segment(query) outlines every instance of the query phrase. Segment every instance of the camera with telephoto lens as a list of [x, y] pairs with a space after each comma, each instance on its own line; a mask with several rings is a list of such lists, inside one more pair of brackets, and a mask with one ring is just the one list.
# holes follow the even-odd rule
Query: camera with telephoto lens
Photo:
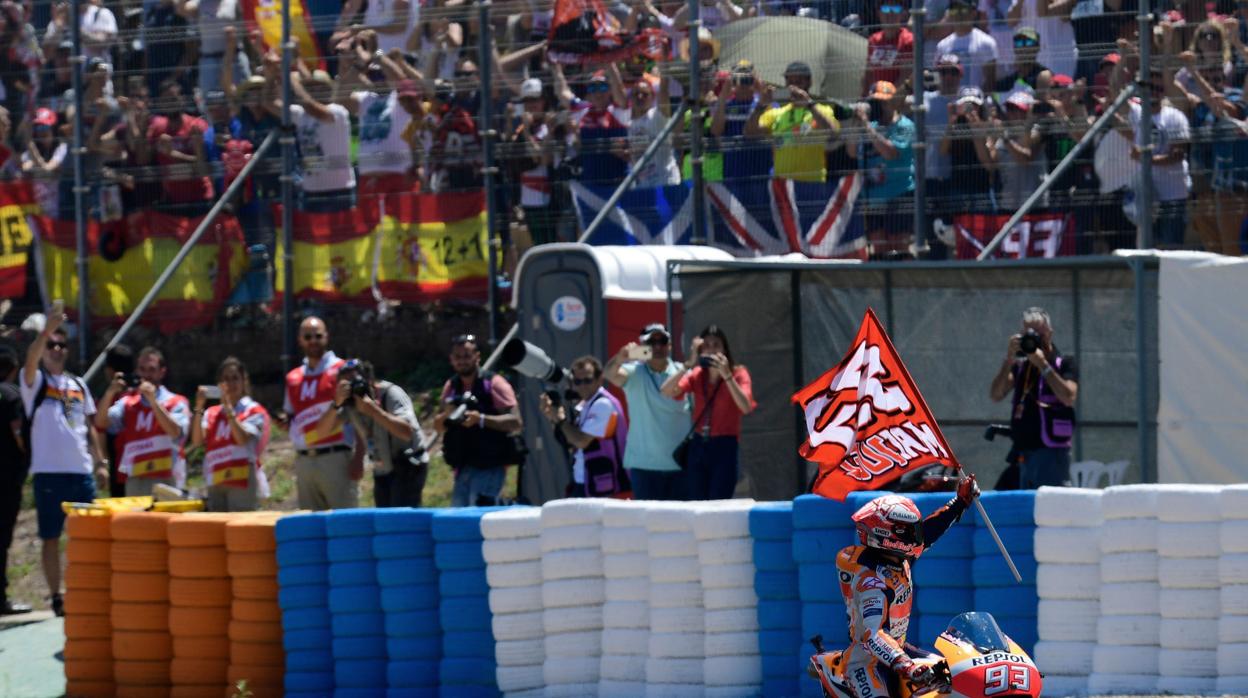
[[479, 402], [475, 395], [471, 393], [465, 393], [451, 399], [447, 404], [455, 406], [452, 412], [447, 416], [446, 420], [447, 424], [458, 426], [462, 427], [467, 411], [479, 409]]
[[142, 378], [136, 373], [127, 373], [125, 377], [127, 387], [131, 389], [137, 389], [142, 382]]
[[368, 381], [364, 376], [357, 375], [351, 379], [350, 384], [351, 394], [357, 397], [364, 397], [370, 394], [370, 387]]
[[1040, 336], [1034, 329], [1027, 329], [1025, 333], [1020, 338], [1020, 349], [1017, 354], [1018, 357], [1024, 357], [1034, 353], [1039, 347]]

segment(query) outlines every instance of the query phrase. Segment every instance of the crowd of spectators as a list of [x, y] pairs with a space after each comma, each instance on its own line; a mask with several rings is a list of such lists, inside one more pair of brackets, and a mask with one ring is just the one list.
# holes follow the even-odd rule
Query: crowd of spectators
[[[1011, 213], [1035, 190], [1139, 70], [1136, 0], [926, 0], [923, 85], [914, 85], [914, 45], [908, 3], [897, 0], [703, 0], [695, 51], [701, 62], [705, 181], [737, 182], [774, 177], [826, 182], [851, 171], [863, 174], [862, 209], [872, 255], [905, 254], [912, 235], [916, 157], [924, 157], [926, 204], [938, 253], [953, 242], [947, 224], [957, 212]], [[661, 37], [660, 49], [617, 61], [557, 62], [548, 53], [555, 8], [547, 0], [495, 3], [484, 28], [475, 5], [458, 0], [306, 0], [318, 61], [298, 60], [292, 74], [293, 114], [298, 146], [298, 207], [306, 211], [341, 211], [389, 191], [462, 191], [483, 186], [483, 138], [496, 133], [498, 234], [523, 246], [577, 238], [570, 184], [609, 186], [622, 181], [687, 95], [688, 7], [682, 0], [619, 0], [592, 23], [624, 42], [643, 34]], [[244, 16], [243, 0], [82, 0], [79, 19], [84, 58], [85, 208], [104, 223], [146, 207], [186, 215], [204, 214], [267, 135], [281, 125], [281, 57]], [[1130, 104], [1054, 184], [1037, 210], [1070, 213], [1080, 234], [1078, 252], [1101, 252], [1135, 243], [1138, 192], [1152, 186], [1157, 244], [1240, 254], [1248, 184], [1248, 107], [1242, 92], [1248, 72], [1248, 0], [1166, 0], [1156, 11], [1149, 76], [1154, 117], [1153, 182], [1142, 183], [1132, 162], [1141, 158], [1138, 104]], [[54, 216], [72, 219], [71, 143], [73, 115], [69, 2], [0, 1], [1, 177], [31, 176], [41, 205]], [[720, 61], [715, 31], [751, 16], [806, 16], [783, 74], [767, 74], [748, 60]], [[251, 243], [272, 241], [271, 203], [278, 201], [281, 149], [273, 147], [233, 205]], [[690, 133], [694, 115], [690, 113], [637, 177], [636, 186], [674, 185], [691, 180]], [[826, 32], [853, 32], [867, 39], [866, 65], [846, 66], [812, 50]], [[862, 73], [860, 99], [831, 101], [814, 79], [834, 69]], [[926, 109], [925, 147], [920, 149], [914, 109], [916, 92]], [[485, 31], [492, 80], [482, 85], [479, 45]], [[490, 101], [496, 124], [480, 124], [482, 99]]]

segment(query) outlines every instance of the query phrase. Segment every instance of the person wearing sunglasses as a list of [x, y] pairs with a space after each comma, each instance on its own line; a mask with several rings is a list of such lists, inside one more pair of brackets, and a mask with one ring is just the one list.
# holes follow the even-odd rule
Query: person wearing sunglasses
[[43, 570], [51, 598], [50, 604], [56, 616], [64, 615], [61, 593], [61, 566], [59, 544], [65, 521], [62, 502], [93, 502], [98, 482], [107, 483], [108, 472], [92, 422], [97, 408], [83, 381], [66, 370], [69, 353], [68, 334], [62, 325], [66, 319], [61, 301], [56, 301], [48, 313], [45, 325], [29, 346], [20, 375], [20, 394], [27, 419], [26, 429], [23, 435], [29, 450]]
[[622, 390], [629, 407], [630, 431], [634, 438], [624, 455], [624, 465], [632, 479], [634, 499], [681, 501], [686, 495], [683, 473], [671, 455], [689, 430], [690, 420], [687, 401], [674, 401], [661, 393], [662, 383], [682, 372], [679, 364], [671, 359], [671, 337], [663, 323], [651, 323], [644, 327], [637, 341], [625, 344], [608, 362], [605, 368], [606, 380]]
[[878, 7], [881, 29], [869, 35], [867, 47], [867, 66], [863, 74], [861, 92], [865, 95], [870, 86], [880, 81], [885, 81], [895, 85], [901, 84], [906, 76], [903, 71], [910, 74], [913, 70], [913, 54], [914, 38], [912, 32], [905, 26], [908, 21], [908, 12], [902, 0], [887, 0]]
[[1038, 62], [1041, 49], [1039, 33], [1032, 27], [1023, 26], [1016, 29], [1013, 36], [1014, 68], [1013, 72], [998, 79], [993, 89], [998, 95], [1003, 103], [1014, 91], [1021, 90], [1034, 94], [1047, 90], [1053, 73], [1048, 67]]
[[839, 134], [840, 126], [831, 107], [816, 103], [810, 94], [813, 84], [813, 71], [806, 62], [796, 61], [786, 67], [783, 77], [789, 96], [788, 103], [773, 107], [773, 91], [770, 85], [764, 84], [760, 91], [760, 98], [750, 115], [744, 130], [748, 137], [772, 139], [775, 177], [810, 182], [823, 182], [827, 180], [827, 143]]
[[[635, 83], [631, 91], [631, 110], [628, 131], [629, 150], [631, 160], [630, 167], [635, 170], [640, 163], [641, 157], [650, 144], [656, 140], [670, 116], [669, 88], [670, 78], [664, 75], [659, 78], [657, 89], [655, 84], [647, 78], [642, 78]], [[675, 157], [671, 139], [665, 139], [655, 154], [634, 181], [636, 187], [654, 187], [676, 185], [681, 182], [681, 173]]]
[[[1021, 26], [1034, 27], [1037, 33], [1040, 46], [1038, 61], [1057, 73], [1075, 76], [1078, 70], [1079, 51], [1071, 15], [1075, 2], [1050, 2], [1046, 0], [1017, 0], [1009, 13], [1015, 27]], [[1015, 42], [1015, 52], [1019, 48]]]
[[557, 439], [573, 450], [572, 479], [567, 491], [570, 497], [594, 497], [631, 498], [632, 486], [629, 474], [623, 464], [629, 433], [628, 419], [620, 402], [604, 388], [604, 369], [600, 361], [594, 356], [582, 356], [571, 363], [572, 390], [581, 400], [574, 406], [567, 406], [563, 400], [554, 401], [549, 393], [541, 395], [540, 408], [543, 415], [554, 427]]
[[[1152, 179], [1157, 214], [1154, 219], [1154, 237], [1157, 248], [1176, 248], [1183, 244], [1186, 234], [1187, 223], [1186, 208], [1192, 182], [1189, 173], [1187, 154], [1191, 138], [1189, 120], [1183, 112], [1173, 106], [1165, 99], [1166, 81], [1160, 69], [1150, 72], [1149, 88], [1145, 98], [1150, 99], [1152, 123]], [[1144, 143], [1140, 125], [1143, 111], [1138, 103], [1131, 103], [1128, 118], [1129, 125], [1134, 134], [1134, 144], [1130, 152], [1131, 160], [1137, 161], [1144, 156], [1141, 149]]]
[[952, 32], [938, 42], [935, 54], [941, 56], [948, 54], [957, 54], [964, 69], [961, 87], [973, 86], [987, 91], [991, 90], [997, 79], [998, 46], [995, 39], [975, 26], [977, 10], [970, 0], [953, 0], [942, 23], [952, 27]]
[[759, 103], [762, 84], [752, 63], [747, 60], [741, 60], [732, 69], [728, 86], [713, 107], [709, 133], [718, 140], [723, 160], [723, 178], [729, 181], [761, 180], [769, 177], [771, 169], [771, 149], [754, 139], [745, 139], [745, 127], [751, 114]]
[[628, 130], [631, 117], [618, 68], [612, 63], [606, 70], [596, 72], [585, 87], [585, 100], [572, 100], [573, 119], [578, 131], [578, 142], [582, 172], [581, 181], [587, 184], [613, 187], [622, 182], [627, 173], [630, 160], [627, 144]]

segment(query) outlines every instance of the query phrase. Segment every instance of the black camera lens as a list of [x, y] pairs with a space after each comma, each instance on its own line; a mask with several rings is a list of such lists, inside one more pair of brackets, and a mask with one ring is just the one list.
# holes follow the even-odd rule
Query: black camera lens
[[126, 382], [129, 388], [138, 388], [142, 381], [142, 378], [137, 374], [131, 373], [126, 375]]
[[369, 388], [367, 380], [362, 377], [357, 376], [351, 380], [350, 386], [353, 395], [360, 397], [366, 396], [369, 392]]
[[709, 370], [712, 365], [712, 360], [710, 356], [703, 355], [699, 357], [698, 361], [698, 365], [705, 370]]
[[1020, 349], [1019, 356], [1024, 356], [1032, 354], [1039, 348], [1039, 335], [1033, 330], [1028, 329], [1026, 333], [1021, 336], [1020, 341]]

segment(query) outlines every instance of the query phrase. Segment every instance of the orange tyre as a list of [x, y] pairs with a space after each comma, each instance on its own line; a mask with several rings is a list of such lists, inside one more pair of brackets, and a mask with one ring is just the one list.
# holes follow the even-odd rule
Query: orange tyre
[[231, 577], [276, 577], [278, 569], [274, 552], [244, 552], [242, 553], [230, 553], [228, 557], [228, 572]]
[[166, 575], [157, 573], [116, 573], [112, 575], [111, 596], [113, 602], [168, 602], [170, 597], [169, 593], [170, 581]]
[[114, 671], [115, 679], [119, 687], [119, 696], [121, 693], [121, 685], [150, 686], [168, 686], [170, 682], [170, 663], [166, 661], [114, 661]]
[[111, 568], [104, 564], [90, 564], [75, 563], [67, 565], [65, 573], [65, 582], [67, 590], [106, 590], [110, 588], [112, 573]]
[[112, 516], [67, 516], [66, 529], [72, 545], [72, 540], [93, 540], [108, 541], [112, 540], [111, 528]]
[[232, 580], [233, 595], [235, 599], [262, 601], [277, 601], [279, 588], [276, 577], [239, 577]]
[[232, 553], [241, 552], [272, 552], [276, 550], [275, 529], [276, 517], [262, 516], [249, 516], [235, 519], [227, 525], [225, 533], [227, 550]]
[[232, 642], [254, 642], [258, 643], [275, 642], [280, 643], [282, 639], [282, 626], [280, 622], [261, 622], [229, 621], [228, 636]]
[[66, 678], [70, 680], [109, 681], [113, 676], [113, 661], [105, 659], [95, 659], [91, 660], [83, 660], [65, 661], [64, 668]]
[[66, 558], [69, 563], [79, 563], [111, 565], [111, 541], [84, 540], [75, 540], [71, 539], [68, 543], [66, 549]]
[[182, 607], [218, 608], [228, 606], [233, 598], [233, 590], [229, 577], [210, 579], [191, 579], [171, 577], [169, 586], [171, 604]]
[[182, 637], [225, 636], [230, 623], [228, 606], [216, 609], [204, 608], [185, 608], [173, 606], [169, 610], [169, 627], [172, 635]]
[[231, 662], [242, 665], [274, 666], [280, 667], [285, 665], [285, 653], [280, 643], [231, 642], [229, 646]]
[[261, 622], [280, 623], [282, 619], [281, 610], [275, 601], [253, 601], [234, 599], [231, 608], [231, 616], [233, 620], [253, 622]]
[[[111, 679], [107, 680], [97, 681], [68, 680], [65, 694], [66, 698], [114, 698], [116, 694], [116, 686]], [[104, 517], [70, 517], [74, 518], [106, 518]]]
[[229, 660], [231, 643], [225, 635], [207, 636], [191, 636], [173, 635], [172, 654], [177, 657]]
[[63, 657], [67, 663], [80, 660], [104, 660], [109, 661], [113, 660], [112, 643], [108, 640], [91, 640], [71, 639], [64, 642]]
[[167, 634], [169, 629], [169, 605], [165, 603], [133, 603], [119, 602], [112, 605], [110, 616], [114, 630], [141, 631]]
[[117, 692], [117, 698], [168, 698], [171, 688], [169, 684], [154, 684], [150, 685], [124, 684], [118, 681]]
[[219, 686], [224, 685], [229, 664], [228, 660], [218, 659], [174, 658], [170, 665], [171, 677], [179, 683], [203, 685], [215, 683]]
[[228, 578], [227, 554], [224, 548], [182, 548], [174, 547], [169, 550], [168, 557], [168, 567], [171, 577], [189, 579], [222, 578]]
[[190, 513], [179, 516], [168, 523], [167, 540], [172, 547], [225, 547], [225, 525], [235, 517], [220, 513]]
[[67, 639], [77, 639], [86, 640], [97, 639], [106, 640], [111, 638], [112, 632], [111, 620], [109, 615], [84, 615], [70, 616], [66, 615], [64, 622], [64, 629]]
[[176, 515], [160, 512], [121, 512], [113, 515], [110, 529], [113, 540], [167, 542], [167, 525]]
[[112, 601], [109, 590], [91, 589], [69, 589], [64, 597], [65, 612], [69, 614], [105, 614], [109, 612]]
[[170, 698], [222, 698], [222, 692], [224, 684], [224, 678], [221, 682], [208, 685], [184, 685], [178, 684], [171, 687]]
[[114, 659], [130, 661], [167, 661], [173, 656], [169, 633], [153, 631], [115, 631], [112, 638], [112, 651]]
[[131, 541], [119, 540], [112, 545], [111, 569], [116, 572], [151, 573], [166, 573], [169, 568], [169, 545], [164, 542]]

